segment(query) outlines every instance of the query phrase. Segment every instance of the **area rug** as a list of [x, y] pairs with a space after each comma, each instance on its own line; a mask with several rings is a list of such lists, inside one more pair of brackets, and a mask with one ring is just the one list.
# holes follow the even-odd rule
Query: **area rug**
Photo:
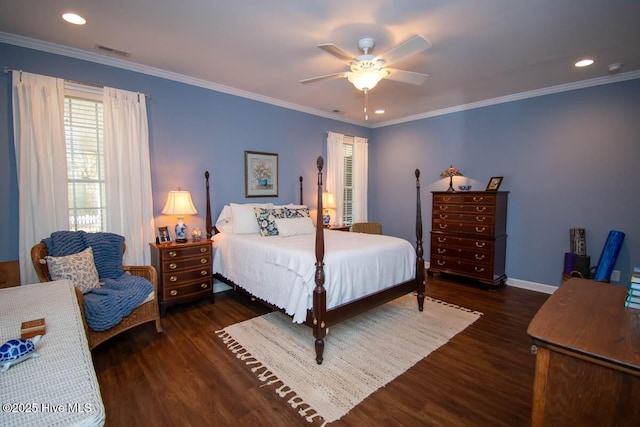
[[317, 365], [315, 361], [314, 339], [310, 327], [292, 323], [291, 318], [279, 312], [274, 312], [232, 325], [216, 333], [233, 353], [249, 367], [266, 386], [270, 386], [309, 422], [319, 417], [326, 424], [340, 419], [368, 396], [391, 381], [462, 331], [480, 317], [482, 313], [426, 297], [423, 312], [418, 312], [416, 296], [407, 295], [341, 323], [330, 329], [326, 338], [323, 365]]

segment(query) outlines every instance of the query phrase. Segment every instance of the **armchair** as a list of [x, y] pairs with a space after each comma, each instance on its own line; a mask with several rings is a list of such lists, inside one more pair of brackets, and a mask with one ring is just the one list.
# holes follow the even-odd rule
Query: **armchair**
[[[154, 321], [157, 333], [162, 333], [162, 327], [159, 313], [157, 291], [157, 272], [153, 266], [123, 266], [124, 271], [136, 276], [144, 277], [152, 283], [153, 287], [153, 299], [144, 303], [133, 309], [131, 313], [123, 318], [118, 324], [104, 331], [94, 331], [88, 327], [84, 305], [84, 295], [79, 289], [75, 289], [89, 345], [91, 350], [108, 339], [116, 335], [129, 329], [147, 322]], [[48, 254], [47, 246], [42, 242], [35, 245], [31, 250], [31, 254], [32, 262], [40, 281], [44, 282], [51, 281], [47, 263], [45, 258]], [[123, 243], [123, 255], [126, 247]]]

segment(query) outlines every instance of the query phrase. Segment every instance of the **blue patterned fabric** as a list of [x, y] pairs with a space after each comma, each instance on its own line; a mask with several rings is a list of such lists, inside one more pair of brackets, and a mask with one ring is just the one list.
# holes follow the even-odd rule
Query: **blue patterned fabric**
[[101, 281], [108, 278], [115, 279], [123, 275], [122, 262], [122, 249], [124, 242], [124, 237], [117, 234], [105, 232], [87, 233], [83, 231], [58, 231], [51, 234], [51, 237], [41, 240], [47, 247], [48, 255], [55, 257], [71, 255], [82, 251], [91, 246], [93, 251], [94, 261]]
[[285, 213], [285, 217], [288, 218], [300, 218], [309, 217], [309, 209], [305, 207], [306, 208], [290, 208], [284, 207]]
[[116, 234], [107, 232], [87, 233], [83, 231], [58, 231], [51, 234], [51, 237], [41, 240], [47, 247], [48, 255], [55, 257], [71, 255], [83, 251], [88, 247], [92, 248], [95, 263], [102, 286], [84, 294], [84, 302], [87, 324], [93, 331], [102, 331], [110, 328], [118, 323], [145, 299], [153, 291], [153, 286], [150, 281], [142, 277], [125, 274], [123, 269], [122, 252], [124, 237]]
[[119, 279], [105, 279], [104, 284], [101, 288], [98, 288], [84, 294], [84, 303], [87, 323], [90, 328], [95, 331], [104, 331], [116, 325], [121, 321], [123, 317], [129, 315], [133, 309], [140, 305], [153, 290], [153, 285], [145, 278], [128, 274], [124, 274]]
[[273, 236], [278, 235], [278, 230], [276, 225], [275, 220], [279, 218], [284, 218], [285, 216], [283, 209], [279, 208], [269, 209], [255, 207], [254, 210], [257, 220], [261, 236]]

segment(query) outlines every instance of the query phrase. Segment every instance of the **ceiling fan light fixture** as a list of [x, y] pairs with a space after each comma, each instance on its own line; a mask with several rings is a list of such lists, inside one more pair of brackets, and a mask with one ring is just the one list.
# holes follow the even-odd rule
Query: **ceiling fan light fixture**
[[369, 90], [373, 89], [377, 84], [381, 80], [388, 75], [388, 71], [381, 69], [360, 69], [362, 70], [353, 71], [348, 75], [348, 79], [357, 89], [362, 91]]
[[70, 12], [62, 14], [62, 17], [64, 20], [72, 24], [78, 25], [82, 25], [86, 24], [86, 19], [85, 19], [81, 16], [75, 13]]

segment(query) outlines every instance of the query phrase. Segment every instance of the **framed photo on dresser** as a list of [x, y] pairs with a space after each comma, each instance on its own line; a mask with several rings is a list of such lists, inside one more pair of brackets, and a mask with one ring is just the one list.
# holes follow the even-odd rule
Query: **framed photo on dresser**
[[486, 187], [485, 191], [498, 191], [499, 186], [500, 186], [503, 179], [503, 177], [491, 177], [489, 182]]

